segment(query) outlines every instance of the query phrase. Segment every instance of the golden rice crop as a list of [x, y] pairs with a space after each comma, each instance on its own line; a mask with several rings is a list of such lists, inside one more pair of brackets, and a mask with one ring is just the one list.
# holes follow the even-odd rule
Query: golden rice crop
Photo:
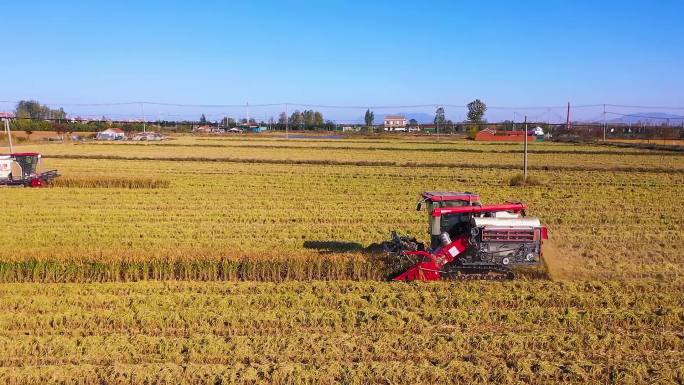
[[[515, 172], [501, 168], [413, 167], [375, 166], [370, 167], [247, 163], [46, 159], [46, 168], [58, 168], [66, 180], [133, 180], [166, 181], [168, 188], [147, 191], [132, 189], [3, 189], [8, 205], [0, 223], [6, 230], [0, 234], [0, 281], [136, 280], [154, 277], [192, 279], [281, 279], [309, 277], [320, 279], [360, 279], [381, 277], [383, 269], [365, 249], [386, 239], [393, 229], [426, 239], [426, 215], [414, 211], [416, 198], [424, 190], [466, 190], [479, 192], [486, 203], [520, 199], [530, 204], [530, 214], [539, 216], [550, 228], [554, 244], [559, 248], [557, 267], [567, 276], [593, 278], [650, 278], [669, 279], [681, 276], [684, 270], [680, 246], [683, 242], [682, 212], [684, 176], [680, 173], [537, 170], [532, 174], [544, 180], [544, 186], [517, 188], [506, 185]], [[287, 274], [268, 272], [268, 263], [250, 263], [265, 271], [248, 275], [219, 272], [215, 264], [243, 265], [246, 260], [286, 261], [294, 267]], [[335, 265], [335, 273], [310, 274], [293, 265], [298, 260]], [[355, 271], [351, 266], [358, 263], [369, 267], [364, 274], [338, 273]], [[605, 169], [619, 165], [620, 154], [604, 165]], [[135, 145], [92, 145], [101, 148], [124, 147], [132, 149]], [[21, 218], [22, 227], [16, 226], [16, 218]], [[169, 157], [177, 150], [167, 148]], [[78, 150], [81, 146], [63, 146]], [[586, 156], [578, 155], [573, 163]]]
[[136, 177], [132, 178], [116, 177], [82, 177], [78, 178], [70, 177], [61, 177], [54, 180], [51, 184], [52, 187], [87, 188], [127, 188], [131, 189], [144, 188], [168, 188], [171, 183], [167, 180], [152, 178]]
[[547, 282], [395, 284], [372, 282], [338, 282], [242, 283], [155, 282], [151, 283], [56, 285], [0, 285], [0, 380], [4, 383], [27, 384], [52, 382], [93, 384], [108, 383], [244, 383], [255, 384], [318, 383], [348, 383], [445, 384], [477, 382], [487, 384], [516, 383], [544, 384], [553, 383], [679, 383], [684, 377], [681, 365], [684, 349], [681, 334], [684, 317], [680, 296], [683, 283], [635, 282]]
[[[208, 147], [205, 142], [193, 141], [184, 146], [174, 142], [155, 144], [86, 144], [34, 145], [25, 147], [42, 153], [46, 156], [89, 159], [178, 160], [290, 163], [344, 165], [395, 166], [416, 165], [428, 167], [491, 167], [504, 168], [519, 167], [522, 160], [521, 146], [472, 144], [467, 142], [429, 145], [397, 142], [373, 145], [366, 143], [361, 147], [357, 144], [343, 145], [339, 143], [309, 143], [304, 146], [293, 146], [289, 142], [279, 141], [269, 144], [245, 140], [239, 145], [228, 146], [220, 145]], [[615, 149], [611, 151], [608, 147], [538, 144], [532, 147], [533, 152], [529, 155], [531, 167], [542, 169], [594, 170], [609, 169], [629, 171], [654, 170], [684, 172], [684, 154], [668, 152]]]

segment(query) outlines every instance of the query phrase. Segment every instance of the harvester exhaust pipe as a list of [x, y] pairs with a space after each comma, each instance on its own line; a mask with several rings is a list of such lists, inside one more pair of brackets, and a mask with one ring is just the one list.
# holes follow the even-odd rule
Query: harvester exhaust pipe
[[450, 235], [449, 236], [448, 232], [442, 232], [439, 237], [441, 244], [443, 247], [448, 245], [452, 243], [452, 241]]

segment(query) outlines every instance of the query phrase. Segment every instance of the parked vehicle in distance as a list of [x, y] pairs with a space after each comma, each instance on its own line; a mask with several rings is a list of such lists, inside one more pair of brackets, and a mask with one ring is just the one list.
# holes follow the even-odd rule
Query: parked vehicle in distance
[[159, 133], [153, 132], [142, 132], [134, 135], [131, 139], [131, 140], [138, 141], [158, 141], [166, 139], [167, 138], [163, 135]]

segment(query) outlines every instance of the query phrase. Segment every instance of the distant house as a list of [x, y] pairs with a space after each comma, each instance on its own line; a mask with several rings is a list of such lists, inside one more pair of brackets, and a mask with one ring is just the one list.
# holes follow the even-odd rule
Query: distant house
[[201, 125], [203, 126], [199, 126], [193, 130], [196, 133], [209, 133], [213, 132], [212, 127], [208, 125]]
[[126, 137], [124, 131], [120, 128], [110, 128], [103, 131], [97, 133], [96, 138], [98, 140], [122, 140]]
[[12, 112], [0, 112], [0, 119], [13, 119], [15, 118], [15, 114]]
[[406, 131], [407, 122], [406, 118], [402, 115], [386, 115], [384, 118], [384, 129], [387, 131]]

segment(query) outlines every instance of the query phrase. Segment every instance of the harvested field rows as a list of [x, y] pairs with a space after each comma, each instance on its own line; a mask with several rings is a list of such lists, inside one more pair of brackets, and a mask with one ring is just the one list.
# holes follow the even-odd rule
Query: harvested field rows
[[327, 283], [149, 283], [62, 285], [0, 285], [0, 377], [3, 383], [79, 382], [84, 384], [165, 382], [170, 383], [398, 383], [535, 383], [680, 383], [684, 378], [682, 291], [682, 283], [553, 283], [549, 282], [398, 284], [338, 281]]
[[[41, 151], [46, 157], [55, 157], [104, 159], [191, 160], [214, 160], [232, 162], [256, 162], [355, 165], [396, 166], [412, 165], [432, 167], [500, 167], [507, 168], [520, 167], [522, 154], [511, 151], [511, 146], [500, 146], [500, 151], [493, 146], [475, 146], [457, 145], [437, 147], [433, 146], [395, 147], [385, 145], [367, 146], [355, 149], [351, 146], [330, 144], [298, 147], [283, 143], [267, 146], [245, 142], [238, 146], [180, 146], [171, 144], [117, 144], [113, 145], [91, 144], [26, 145], [27, 149]], [[649, 152], [644, 156], [635, 156], [632, 152], [618, 149], [613, 153], [605, 147], [564, 152], [541, 149], [529, 154], [530, 165], [534, 168], [541, 169], [599, 170], [603, 169], [631, 171], [673, 171], [684, 172], [684, 154], [665, 152]], [[550, 146], [557, 149], [562, 147]]]

